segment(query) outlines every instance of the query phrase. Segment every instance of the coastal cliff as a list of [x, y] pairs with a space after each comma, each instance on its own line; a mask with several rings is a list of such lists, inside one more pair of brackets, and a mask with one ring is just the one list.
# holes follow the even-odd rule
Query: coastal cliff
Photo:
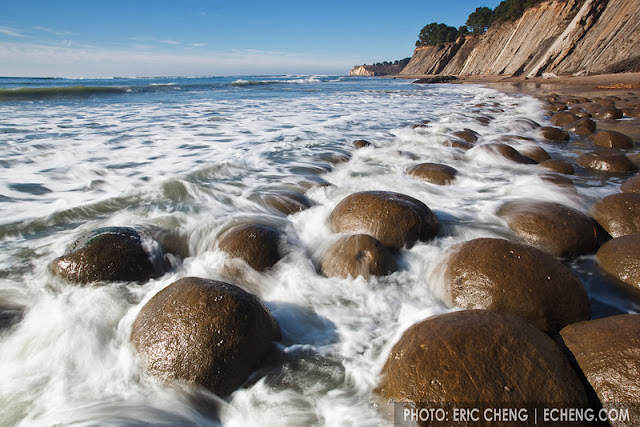
[[436, 46], [416, 47], [411, 60], [398, 75], [404, 76], [441, 74], [452, 75], [503, 75], [532, 77], [550, 73], [558, 75], [587, 75], [626, 71], [640, 71], [640, 3], [636, 0], [550, 0], [527, 10], [520, 19], [493, 27], [482, 36], [464, 36], [452, 43]]

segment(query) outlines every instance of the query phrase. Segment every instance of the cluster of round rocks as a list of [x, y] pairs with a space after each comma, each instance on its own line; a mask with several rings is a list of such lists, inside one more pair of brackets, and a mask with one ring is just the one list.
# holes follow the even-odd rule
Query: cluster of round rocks
[[[622, 186], [623, 193], [608, 196], [597, 202], [589, 216], [559, 203], [525, 200], [506, 203], [498, 211], [518, 241], [484, 238], [460, 243], [444, 253], [430, 282], [440, 284], [433, 289], [446, 305], [464, 310], [431, 317], [409, 328], [393, 348], [383, 368], [378, 392], [384, 397], [420, 408], [439, 403], [540, 403], [586, 407], [640, 400], [640, 315], [625, 315], [593, 320], [586, 290], [574, 273], [559, 260], [595, 252], [602, 269], [618, 283], [640, 287], [640, 178], [634, 177]], [[223, 396], [242, 385], [256, 366], [268, 355], [273, 341], [280, 339], [279, 325], [257, 297], [232, 284], [191, 277], [178, 280], [148, 300], [133, 324], [131, 339], [149, 373], [164, 380], [179, 380], [199, 384]], [[333, 232], [342, 234], [325, 252], [318, 269], [326, 277], [382, 276], [398, 270], [397, 251], [436, 237], [439, 229], [438, 218], [427, 205], [408, 195], [385, 191], [366, 191], [348, 195], [334, 209], [329, 218]], [[75, 242], [68, 253], [51, 262], [51, 271], [68, 280], [79, 283], [102, 281], [142, 281], [161, 275], [169, 266], [164, 253], [171, 241], [146, 230], [123, 227], [99, 229]], [[619, 115], [606, 99], [595, 108], [585, 106], [593, 100], [575, 99], [582, 107], [561, 108], [558, 95], [549, 100], [549, 109], [558, 110], [550, 119], [557, 127], [542, 127], [530, 120], [522, 120], [521, 126], [538, 132], [547, 143], [563, 143], [573, 138], [562, 126], [581, 139], [591, 133], [595, 144], [617, 150], [634, 147], [623, 134], [600, 130], [589, 116], [594, 113], [598, 120], [612, 120]], [[218, 248], [260, 272], [269, 270], [282, 258], [282, 231], [264, 224], [244, 223], [225, 231], [218, 240]], [[501, 142], [474, 146], [481, 135], [469, 128], [452, 134], [446, 145], [463, 150], [486, 150], [516, 163], [539, 164], [553, 172], [544, 177], [570, 190], [573, 181], [558, 174], [574, 174], [575, 166], [552, 158], [543, 148], [522, 137], [505, 135], [504, 142], [513, 142], [520, 150]], [[578, 166], [601, 172], [628, 173], [636, 168], [621, 151], [595, 152], [578, 157]], [[436, 185], [454, 185], [458, 171], [450, 166], [423, 162], [407, 169], [409, 175]], [[289, 195], [267, 203], [287, 215], [311, 206], [309, 199]], [[355, 148], [373, 147], [365, 140], [355, 141]], [[481, 126], [492, 119], [482, 115]]]

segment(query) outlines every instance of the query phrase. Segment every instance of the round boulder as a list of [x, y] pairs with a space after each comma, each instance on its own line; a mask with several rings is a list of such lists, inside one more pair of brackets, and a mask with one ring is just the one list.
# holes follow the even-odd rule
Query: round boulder
[[640, 194], [634, 193], [618, 193], [603, 198], [597, 201], [592, 208], [591, 213], [592, 217], [614, 238], [636, 233], [640, 233]]
[[452, 183], [459, 172], [454, 168], [446, 165], [434, 163], [423, 163], [410, 167], [407, 171], [408, 174], [427, 182], [438, 185], [448, 185]]
[[614, 131], [602, 130], [595, 134], [593, 138], [594, 143], [599, 146], [609, 148], [617, 148], [624, 149], [633, 148], [634, 146], [633, 140], [629, 137], [619, 132]]
[[627, 180], [620, 186], [620, 190], [623, 192], [628, 193], [640, 193], [640, 175], [637, 175]]
[[471, 309], [487, 309], [507, 314], [519, 316], [545, 332], [552, 334], [569, 324], [590, 319], [590, 305], [587, 293], [581, 283], [571, 271], [553, 256], [530, 246], [501, 239], [481, 238], [456, 245], [446, 254], [442, 263], [443, 275], [443, 288], [433, 290], [443, 292], [441, 298], [448, 305]]
[[573, 209], [559, 203], [542, 201], [529, 201], [525, 200], [507, 203], [499, 210], [498, 215], [506, 218], [510, 229], [527, 243], [556, 257], [569, 257], [594, 252], [597, 246], [596, 239], [597, 226], [593, 220], [585, 215]]
[[410, 196], [398, 193], [385, 191], [367, 191], [352, 194], [341, 201], [334, 209], [330, 216], [331, 225], [334, 232], [343, 233], [364, 233], [373, 236], [385, 246], [394, 249], [400, 249], [406, 245], [410, 245], [417, 241], [427, 241], [435, 236], [439, 228], [439, 224], [436, 216], [424, 203]]
[[452, 135], [466, 142], [471, 144], [475, 143], [478, 139], [479, 134], [478, 133], [474, 131], [469, 129], [465, 129], [465, 130], [453, 132]]
[[302, 193], [297, 191], [287, 190], [281, 190], [283, 191], [254, 193], [249, 198], [269, 209], [283, 214], [287, 216], [307, 209], [313, 206], [313, 202]]
[[637, 170], [636, 166], [631, 161], [627, 156], [616, 151], [601, 150], [595, 152], [587, 153], [580, 155], [577, 159], [577, 163], [584, 168], [605, 172], [620, 173], [632, 172]]
[[517, 317], [484, 310], [471, 310], [447, 313], [429, 318], [410, 327], [393, 347], [381, 372], [381, 383], [378, 390], [385, 398], [421, 409], [425, 408], [472, 405], [477, 407], [482, 404], [500, 407], [506, 405], [543, 405], [549, 407], [587, 407], [588, 400], [584, 387], [559, 347], [545, 334]]
[[613, 239], [604, 244], [597, 252], [596, 258], [601, 268], [611, 277], [620, 282], [625, 283], [634, 287], [640, 289], [640, 234], [633, 234]]
[[362, 276], [367, 279], [372, 276], [382, 276], [390, 274], [398, 270], [398, 267], [391, 251], [385, 247], [377, 239], [365, 234], [358, 234], [343, 237], [334, 243], [325, 253], [321, 263], [320, 270], [323, 275], [327, 277], [340, 277], [345, 278]]
[[588, 383], [587, 389], [594, 394], [600, 405], [606, 410], [615, 409], [616, 412], [627, 409], [631, 415], [630, 420], [611, 420], [611, 426], [622, 426], [635, 425], [634, 418], [637, 414], [637, 404], [640, 400], [640, 314], [624, 314], [570, 325], [561, 330], [559, 341], [572, 355], [579, 369]]
[[144, 233], [129, 227], [106, 227], [97, 229], [85, 235], [73, 243], [66, 254], [54, 260], [50, 265], [52, 272], [61, 277], [71, 282], [83, 284], [100, 281], [145, 281], [164, 274], [166, 262], [158, 244]]
[[250, 223], [236, 226], [224, 233], [221, 237], [218, 245], [219, 249], [237, 258], [241, 258], [257, 271], [262, 272], [271, 267], [282, 258], [279, 248], [281, 233], [276, 229], [266, 225]]
[[498, 155], [505, 159], [516, 163], [525, 164], [535, 163], [531, 160], [526, 158], [522, 155], [516, 150], [512, 147], [506, 144], [498, 143], [490, 143], [482, 145], [476, 147], [475, 150], [489, 153], [493, 155]]
[[621, 110], [617, 108], [613, 105], [608, 105], [598, 109], [595, 114], [596, 118], [606, 120], [614, 120], [622, 118], [624, 114]]
[[566, 162], [558, 160], [553, 159], [549, 159], [538, 164], [545, 168], [558, 173], [569, 175], [572, 175], [576, 172], [572, 165]]
[[554, 126], [563, 127], [572, 123], [580, 119], [576, 115], [570, 112], [565, 111], [561, 111], [554, 114], [550, 119], [551, 122]]
[[532, 160], [537, 163], [540, 163], [545, 161], [551, 159], [551, 157], [546, 150], [538, 146], [531, 145], [527, 146], [518, 147], [518, 152], [524, 156]]
[[353, 142], [353, 146], [357, 149], [359, 149], [372, 146], [372, 144], [365, 140], [361, 139]]
[[593, 134], [596, 130], [597, 126], [595, 122], [589, 118], [582, 118], [574, 122], [573, 122], [566, 126], [566, 129], [576, 134], [576, 135], [585, 136]]
[[221, 396], [228, 395], [244, 383], [253, 369], [270, 353], [273, 340], [279, 339], [279, 328], [275, 320], [256, 296], [228, 283], [192, 277], [187, 277], [173, 283], [158, 293], [145, 304], [132, 326], [131, 341], [140, 355], [146, 371], [164, 381], [177, 380], [200, 385]]
[[569, 133], [562, 129], [554, 127], [541, 127], [539, 130], [542, 136], [546, 141], [555, 142], [565, 142], [569, 141], [570, 137]]

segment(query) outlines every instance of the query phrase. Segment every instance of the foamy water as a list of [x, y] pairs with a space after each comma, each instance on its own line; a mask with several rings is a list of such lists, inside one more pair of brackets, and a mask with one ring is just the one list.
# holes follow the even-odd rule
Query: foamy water
[[[541, 179], [538, 166], [513, 164], [472, 148], [469, 152], [441, 145], [451, 132], [469, 128], [481, 134], [477, 144], [496, 141], [505, 134], [539, 138], [520, 118], [546, 123], [537, 100], [474, 86], [450, 85], [420, 86], [404, 81], [307, 76], [249, 77], [240, 78], [131, 80], [96, 82], [45, 82], [51, 89], [14, 95], [0, 88], [0, 308], [6, 321], [0, 334], [0, 425], [331, 425], [383, 425], [392, 423], [374, 399], [378, 374], [392, 345], [411, 323], [448, 310], [434, 297], [430, 275], [445, 250], [456, 243], [478, 237], [513, 238], [496, 211], [504, 202], [524, 198], [558, 201], [586, 212], [597, 198], [616, 192], [622, 177], [606, 181], [584, 174], [573, 177], [579, 191], [575, 195]], [[238, 283], [260, 296], [279, 322], [283, 337], [273, 357], [238, 390], [223, 400], [198, 388], [162, 387], [142, 372], [129, 339], [132, 323], [145, 302], [179, 277], [194, 276], [226, 280], [222, 267], [228, 257], [216, 249], [217, 235], [234, 221], [253, 218], [286, 231], [288, 255], [264, 275], [246, 269]], [[320, 277], [315, 268], [324, 250], [336, 237], [327, 221], [331, 210], [347, 195], [362, 190], [386, 190], [405, 193], [426, 203], [437, 214], [442, 226], [438, 238], [400, 252], [400, 272], [381, 278], [336, 279]], [[66, 283], [52, 275], [46, 266], [83, 233], [103, 226], [160, 226], [173, 233], [182, 249], [171, 272], [146, 283], [80, 287]], [[595, 317], [604, 313], [638, 312], [638, 306], [602, 283], [593, 271], [593, 256], [585, 256], [571, 263], [590, 293]], [[283, 190], [303, 191], [316, 206], [287, 217], [260, 204], [260, 194]], [[444, 187], [428, 184], [404, 174], [407, 167], [423, 162], [446, 163], [461, 172], [453, 185]], [[578, 140], [567, 149], [544, 145], [554, 158], [574, 159], [583, 149]], [[118, 87], [118, 91], [58, 90], [79, 85]], [[350, 143], [363, 138], [377, 146], [355, 150]], [[336, 156], [351, 156], [348, 162], [331, 163]], [[481, 125], [478, 116], [491, 116], [489, 125]], [[411, 127], [429, 119], [426, 127]]]

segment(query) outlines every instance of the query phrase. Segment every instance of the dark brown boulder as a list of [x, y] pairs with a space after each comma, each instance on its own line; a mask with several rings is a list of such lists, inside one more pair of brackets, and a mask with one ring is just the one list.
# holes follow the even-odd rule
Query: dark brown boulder
[[334, 232], [343, 233], [363, 233], [371, 235], [381, 242], [384, 246], [395, 249], [400, 249], [406, 245], [410, 245], [417, 241], [427, 241], [435, 236], [440, 225], [434, 213], [422, 202], [412, 197], [399, 193], [383, 191], [366, 191], [349, 195], [337, 205], [330, 216], [331, 225]]
[[606, 120], [614, 120], [622, 118], [624, 114], [621, 110], [617, 108], [613, 105], [606, 105], [598, 109], [595, 114], [596, 118]]
[[473, 144], [462, 140], [446, 140], [443, 142], [443, 146], [457, 148], [467, 151], [466, 150], [473, 148]]
[[577, 195], [577, 191], [575, 185], [571, 179], [563, 175], [560, 175], [556, 173], [546, 173], [539, 175], [541, 180], [551, 183], [567, 191]]
[[556, 332], [566, 325], [590, 318], [590, 304], [586, 291], [576, 276], [553, 256], [530, 246], [501, 239], [480, 238], [457, 245], [446, 254], [443, 263], [443, 290], [433, 289], [437, 292], [443, 292], [442, 299], [448, 305], [471, 309], [487, 309], [521, 317], [540, 329], [551, 334]]
[[576, 172], [572, 165], [566, 162], [558, 160], [550, 159], [539, 163], [539, 165], [545, 168], [562, 174], [572, 175]]
[[466, 130], [453, 132], [452, 135], [458, 138], [463, 140], [468, 143], [472, 144], [476, 142], [478, 139], [478, 133], [475, 132], [469, 129], [464, 129]]
[[627, 156], [620, 152], [608, 150], [600, 150], [595, 152], [587, 153], [580, 155], [577, 159], [577, 163], [581, 166], [588, 169], [599, 171], [617, 173], [623, 173], [637, 171], [636, 167]]
[[371, 147], [372, 145], [371, 143], [365, 140], [360, 139], [353, 142], [354, 147], [357, 149], [359, 149], [367, 147]]
[[385, 247], [377, 239], [365, 234], [358, 234], [343, 237], [334, 243], [326, 252], [321, 262], [320, 269], [321, 273], [327, 277], [339, 277], [346, 278], [350, 276], [354, 278], [360, 276], [367, 278], [374, 276], [382, 276], [390, 274], [398, 270], [397, 264], [391, 251]]
[[271, 267], [282, 258], [279, 248], [281, 235], [277, 229], [265, 225], [250, 223], [236, 226], [225, 232], [221, 237], [218, 245], [219, 249], [234, 257], [243, 259], [253, 268], [257, 271], [262, 272]]
[[525, 164], [529, 164], [534, 163], [533, 161], [524, 157], [516, 150], [512, 147], [506, 144], [498, 143], [490, 143], [475, 147], [475, 150], [479, 151], [483, 151], [489, 153], [493, 155], [498, 155], [505, 159], [516, 163]]
[[619, 282], [625, 283], [634, 287], [640, 290], [640, 234], [632, 234], [613, 239], [604, 244], [597, 252], [596, 258], [601, 268], [611, 277]]
[[607, 148], [617, 148], [624, 149], [633, 148], [634, 146], [633, 140], [629, 137], [619, 132], [604, 130], [602, 130], [594, 135], [593, 140], [596, 145]]
[[554, 126], [563, 127], [578, 120], [578, 116], [570, 112], [562, 111], [560, 112], [554, 113], [550, 119], [551, 122]]
[[542, 136], [546, 141], [555, 142], [565, 142], [569, 141], [570, 137], [569, 133], [562, 129], [554, 127], [541, 127], [539, 130]]
[[567, 105], [565, 103], [561, 102], [550, 102], [548, 106], [544, 108], [548, 111], [553, 112], [563, 111], [568, 109]]
[[593, 220], [580, 212], [561, 204], [553, 202], [522, 200], [508, 203], [502, 206], [498, 214], [506, 219], [510, 229], [527, 243], [556, 257], [570, 257], [594, 252], [597, 246], [596, 237], [597, 226]]
[[313, 206], [313, 202], [300, 192], [291, 190], [282, 190], [277, 191], [254, 193], [248, 198], [273, 211], [281, 213], [287, 216], [307, 209]]
[[627, 421], [620, 419], [610, 419], [611, 426], [624, 426], [637, 425], [637, 405], [640, 400], [640, 314], [625, 314], [573, 324], [560, 331], [560, 342], [570, 352], [588, 384], [587, 389], [605, 410], [614, 409], [617, 414], [626, 409], [631, 416]]
[[530, 145], [526, 146], [518, 147], [517, 150], [520, 154], [536, 162], [536, 163], [540, 163], [545, 161], [551, 159], [551, 157], [546, 150], [545, 151], [542, 147]]
[[173, 283], [154, 296], [141, 310], [132, 326], [131, 341], [141, 357], [144, 367], [148, 373], [164, 381], [179, 380], [200, 385], [221, 396], [228, 395], [244, 383], [251, 372], [270, 352], [273, 340], [279, 339], [279, 329], [275, 320], [256, 296], [228, 283], [192, 277], [187, 277]]
[[597, 201], [592, 208], [591, 213], [592, 217], [614, 238], [632, 234], [640, 233], [640, 194], [632, 193], [618, 193], [603, 198]]
[[620, 186], [620, 190], [623, 192], [628, 193], [640, 193], [640, 175], [637, 175], [627, 180]]
[[540, 124], [535, 121], [531, 119], [525, 118], [522, 118], [514, 120], [514, 123], [518, 129], [521, 129], [525, 131], [536, 129], [540, 127]]
[[[382, 370], [379, 391], [385, 398], [419, 409], [434, 407], [480, 407], [488, 404], [490, 408], [515, 406], [542, 405], [548, 407], [587, 407], [588, 400], [584, 387], [560, 348], [545, 334], [517, 317], [484, 310], [468, 310], [448, 313], [431, 317], [408, 328], [392, 349]], [[455, 424], [451, 421], [443, 425], [486, 425], [472, 422]], [[484, 407], [480, 411], [480, 421], [486, 421], [483, 417]], [[507, 423], [503, 424], [498, 421], [494, 425], [514, 425]]]
[[459, 172], [454, 168], [446, 165], [434, 163], [423, 163], [410, 167], [407, 171], [408, 174], [424, 181], [439, 185], [448, 185], [452, 183]]
[[91, 282], [105, 281], [109, 282], [120, 281], [144, 281], [160, 276], [164, 273], [166, 264], [158, 244], [144, 233], [129, 227], [107, 227], [97, 229], [85, 235], [73, 243], [66, 254], [54, 260], [50, 265], [51, 270], [57, 275], [71, 282], [83, 284]]
[[565, 126], [566, 129], [576, 134], [576, 135], [585, 136], [593, 134], [596, 130], [597, 126], [595, 122], [589, 118], [582, 118]]

